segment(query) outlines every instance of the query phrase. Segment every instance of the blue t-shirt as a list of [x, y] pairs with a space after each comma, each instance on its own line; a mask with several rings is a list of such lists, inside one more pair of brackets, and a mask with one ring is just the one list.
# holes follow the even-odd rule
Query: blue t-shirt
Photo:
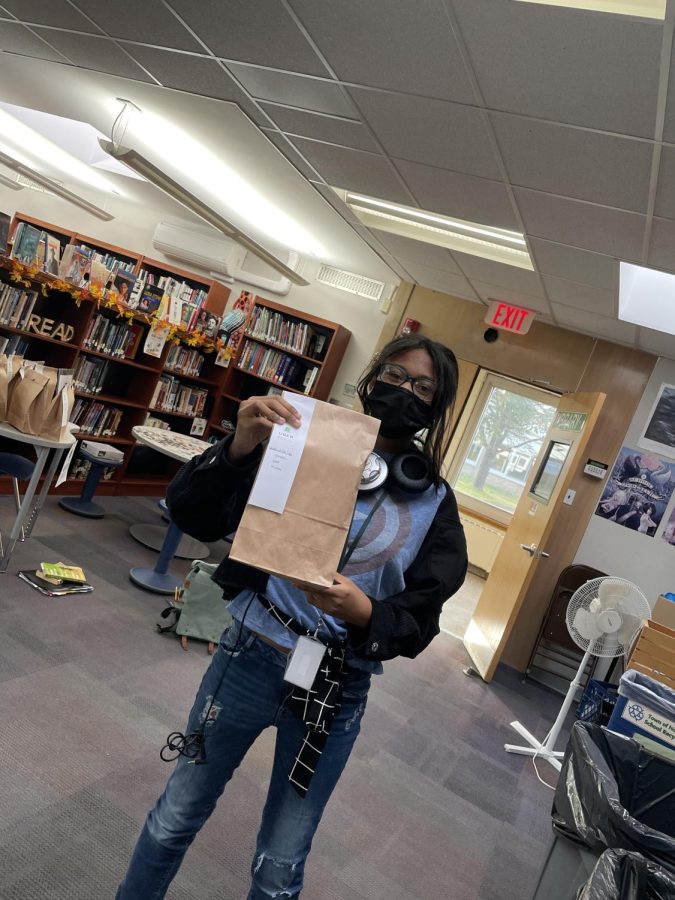
[[[404, 574], [416, 557], [446, 492], [445, 487], [431, 487], [421, 494], [414, 494], [395, 488], [388, 489], [384, 500], [373, 516], [343, 571], [344, 575], [354, 581], [363, 592], [376, 602], [401, 592], [405, 588]], [[289, 581], [275, 576], [270, 576], [265, 594], [274, 604], [313, 631], [321, 621], [318, 637], [345, 637], [345, 624], [340, 620], [323, 613], [308, 602], [304, 594]], [[264, 635], [281, 646], [292, 648], [297, 640], [296, 636], [277, 621], [256, 598], [253, 591], [242, 591], [232, 602], [228, 610], [237, 621], [244, 620], [246, 627]], [[353, 541], [377, 500], [376, 493], [359, 495], [350, 529], [349, 540]], [[382, 672], [381, 662], [351, 658], [349, 665], [375, 673]]]

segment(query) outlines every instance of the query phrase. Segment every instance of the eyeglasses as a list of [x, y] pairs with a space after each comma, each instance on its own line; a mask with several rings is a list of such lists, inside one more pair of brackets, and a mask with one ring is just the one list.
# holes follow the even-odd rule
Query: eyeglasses
[[413, 394], [420, 400], [426, 404], [430, 405], [433, 401], [436, 389], [436, 383], [432, 380], [425, 376], [413, 377], [400, 365], [389, 363], [384, 363], [381, 367], [377, 376], [377, 380], [393, 386], [401, 387], [407, 383], [410, 383]]

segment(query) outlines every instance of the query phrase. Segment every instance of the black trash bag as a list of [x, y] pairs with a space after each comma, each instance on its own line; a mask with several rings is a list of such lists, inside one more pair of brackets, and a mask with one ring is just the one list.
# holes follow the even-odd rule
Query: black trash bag
[[606, 849], [620, 849], [636, 851], [657, 864], [675, 873], [675, 764], [652, 754], [631, 739], [591, 724], [576, 722], [573, 728], [555, 793], [552, 816], [554, 830], [568, 838], [579, 842], [599, 854]]
[[656, 864], [646, 859], [641, 854], [618, 850], [606, 850], [598, 861], [591, 876], [585, 885], [581, 887], [577, 895], [577, 900], [675, 900], [675, 876]]

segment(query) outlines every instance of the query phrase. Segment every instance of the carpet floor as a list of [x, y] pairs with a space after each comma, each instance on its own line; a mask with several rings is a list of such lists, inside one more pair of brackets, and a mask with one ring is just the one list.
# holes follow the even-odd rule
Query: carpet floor
[[[0, 575], [0, 899], [5, 900], [111, 900], [146, 813], [162, 789], [170, 769], [157, 755], [169, 731], [181, 729], [208, 659], [204, 644], [193, 643], [186, 654], [173, 636], [159, 635], [154, 628], [167, 599], [138, 589], [127, 579], [130, 566], [152, 566], [157, 555], [129, 538], [129, 524], [161, 522], [155, 502], [141, 498], [102, 498], [108, 513], [104, 520], [90, 521], [65, 513], [50, 497], [30, 541], [18, 545], [7, 574]], [[443, 632], [419, 659], [391, 661], [373, 685], [360, 739], [321, 825], [307, 867], [304, 899], [318, 900], [529, 900], [549, 842], [551, 793], [538, 782], [530, 761], [503, 753], [503, 743], [513, 738], [507, 723], [517, 717], [535, 734], [545, 734], [554, 718], [560, 698], [505, 672], [489, 685], [461, 674], [466, 654], [458, 639]], [[269, 730], [257, 741], [190, 851], [167, 897], [177, 900], [244, 900], [248, 890], [248, 872], [267, 784], [274, 737]], [[16, 577], [17, 570], [35, 568], [41, 560], [81, 563], [96, 589], [91, 595], [45, 598]], [[4, 497], [0, 512], [5, 530], [11, 517], [10, 497]], [[173, 571], [184, 575], [189, 563], [174, 560]], [[212, 545], [212, 560], [222, 555], [223, 545]]]

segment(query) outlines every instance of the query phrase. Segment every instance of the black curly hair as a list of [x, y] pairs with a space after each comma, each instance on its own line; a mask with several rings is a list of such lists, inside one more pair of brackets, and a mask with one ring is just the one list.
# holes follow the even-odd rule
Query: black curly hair
[[458, 365], [454, 353], [443, 344], [421, 335], [409, 334], [394, 339], [384, 346], [373, 359], [358, 381], [357, 392], [364, 410], [368, 410], [368, 395], [371, 384], [377, 377], [383, 364], [391, 361], [399, 355], [412, 350], [421, 349], [427, 352], [432, 361], [437, 388], [431, 407], [432, 424], [428, 430], [422, 445], [422, 450], [428, 457], [431, 465], [433, 482], [437, 487], [442, 481], [442, 466], [450, 444], [452, 414], [456, 397], [458, 384]]

